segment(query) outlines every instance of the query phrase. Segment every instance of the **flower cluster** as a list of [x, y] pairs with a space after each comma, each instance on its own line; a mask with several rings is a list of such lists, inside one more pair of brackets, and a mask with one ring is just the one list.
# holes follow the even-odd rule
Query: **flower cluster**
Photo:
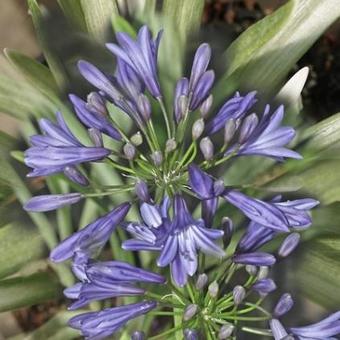
[[[87, 129], [92, 145], [83, 145], [66, 124], [61, 113], [57, 113], [55, 123], [45, 119], [40, 120], [41, 135], [31, 136], [31, 146], [25, 153], [25, 163], [33, 169], [29, 176], [46, 176], [62, 172], [78, 188], [78, 192], [37, 196], [26, 202], [25, 209], [31, 211], [48, 211], [86, 199], [92, 199], [111, 211], [65, 239], [51, 253], [50, 258], [54, 263], [72, 259], [72, 269], [79, 282], [65, 289], [65, 295], [75, 301], [69, 308], [73, 310], [97, 301], [120, 297], [132, 297], [136, 302], [77, 315], [70, 320], [70, 326], [79, 330], [86, 339], [100, 339], [115, 333], [130, 320], [152, 311], [153, 315], [182, 316], [182, 322], [154, 337], [182, 332], [185, 339], [225, 339], [236, 336], [241, 331], [253, 334], [272, 336], [276, 339], [326, 339], [340, 333], [339, 311], [316, 324], [304, 327], [284, 327], [279, 319], [294, 306], [290, 294], [284, 294], [271, 313], [264, 309], [261, 304], [268, 294], [276, 289], [276, 283], [267, 276], [272, 266], [292, 253], [299, 243], [300, 232], [311, 225], [310, 210], [319, 203], [310, 197], [288, 201], [277, 195], [267, 200], [251, 197], [244, 186], [226, 186], [218, 176], [239, 157], [260, 156], [282, 162], [287, 158], [300, 159], [300, 155], [287, 147], [296, 134], [292, 127], [281, 126], [285, 110], [282, 105], [273, 110], [267, 105], [261, 115], [253, 113], [257, 99], [256, 91], [245, 94], [237, 93], [214, 113], [211, 91], [214, 81], [214, 72], [208, 68], [212, 52], [208, 44], [203, 44], [196, 50], [190, 76], [179, 79], [175, 86], [172, 112], [166, 107], [157, 70], [157, 54], [161, 39], [161, 31], [154, 41], [146, 25], [139, 30], [136, 41], [125, 33], [116, 33], [117, 44], [110, 43], [106, 46], [116, 57], [116, 69], [113, 75], [106, 74], [88, 61], [78, 61], [79, 72], [94, 88], [85, 101], [72, 93], [69, 97], [79, 120]], [[153, 271], [138, 268], [137, 264], [118, 261], [98, 261], [99, 256], [118, 227], [123, 251], [149, 252]], [[123, 185], [102, 186], [88, 173], [88, 162], [104, 162], [125, 176]], [[242, 236], [234, 232], [232, 220], [227, 216], [217, 221], [217, 215], [226, 207], [235, 206], [250, 223]], [[113, 105], [126, 114], [133, 124], [133, 129], [128, 131], [121, 126], [109, 108]], [[119, 193], [129, 193], [132, 200], [112, 208], [111, 203], [101, 198]], [[261, 249], [276, 237], [284, 239], [279, 248], [271, 252]], [[128, 214], [132, 204], [138, 204], [141, 220], [131, 220]], [[133, 332], [131, 339], [144, 339], [144, 330]], [[243, 326], [243, 322], [261, 322], [262, 328]], [[154, 273], [158, 267], [161, 274]], [[157, 285], [157, 293], [152, 289]]]

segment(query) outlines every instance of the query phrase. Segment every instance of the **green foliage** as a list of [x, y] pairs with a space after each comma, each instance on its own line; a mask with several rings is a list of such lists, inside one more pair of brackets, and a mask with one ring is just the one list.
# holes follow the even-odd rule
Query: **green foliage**
[[28, 306], [40, 303], [60, 297], [62, 292], [61, 287], [57, 279], [52, 273], [40, 272], [29, 276], [21, 276], [0, 281], [0, 312], [2, 312]]

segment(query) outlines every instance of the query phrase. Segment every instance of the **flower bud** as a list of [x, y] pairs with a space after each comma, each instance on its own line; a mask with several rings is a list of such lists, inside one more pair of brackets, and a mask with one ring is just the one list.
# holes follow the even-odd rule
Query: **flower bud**
[[183, 318], [184, 321], [188, 321], [192, 319], [196, 314], [198, 310], [198, 305], [195, 304], [191, 304], [187, 306], [184, 311]]
[[143, 142], [143, 138], [140, 132], [139, 131], [133, 135], [130, 139], [132, 144], [136, 146], [138, 146], [142, 144]]
[[150, 202], [150, 197], [147, 185], [144, 181], [138, 181], [135, 186], [135, 190], [136, 194], [141, 201], [146, 203]]
[[180, 112], [180, 117], [179, 121], [185, 118], [186, 113], [188, 109], [188, 97], [186, 95], [182, 95], [180, 96], [179, 96], [178, 100], [177, 100], [179, 112]]
[[267, 277], [269, 273], [269, 268], [266, 266], [260, 266], [257, 276], [258, 280], [259, 280], [263, 279]]
[[229, 143], [232, 139], [233, 138], [236, 131], [237, 127], [236, 123], [234, 119], [228, 119], [225, 125], [224, 132], [224, 145], [228, 145]]
[[208, 291], [209, 295], [213, 298], [216, 298], [218, 294], [219, 290], [219, 286], [217, 282], [215, 281], [213, 281], [208, 287]]
[[166, 140], [165, 151], [167, 153], [169, 153], [175, 150], [177, 146], [177, 144], [174, 138], [173, 138]]
[[294, 302], [290, 294], [286, 293], [280, 297], [280, 298], [274, 309], [274, 313], [272, 314], [276, 317], [274, 318], [279, 318], [285, 314], [293, 307], [294, 303]]
[[214, 146], [210, 138], [208, 137], [204, 137], [200, 142], [200, 149], [205, 159], [206, 160], [210, 160], [213, 158], [214, 152]]
[[240, 285], [238, 285], [234, 287], [233, 292], [233, 296], [234, 304], [237, 305], [241, 304], [244, 299], [246, 295], [246, 292], [244, 287]]
[[277, 288], [276, 284], [275, 283], [272, 279], [262, 279], [260, 280], [259, 280], [252, 286], [253, 290], [254, 290], [260, 294], [260, 295], [264, 296], [273, 291]]
[[240, 129], [239, 142], [241, 144], [242, 144], [247, 141], [250, 136], [256, 127], [258, 123], [258, 118], [255, 113], [253, 113], [245, 118]]
[[233, 325], [229, 323], [225, 324], [221, 327], [219, 332], [218, 335], [218, 339], [220, 340], [224, 340], [229, 338], [232, 334], [234, 330], [234, 325]]
[[133, 160], [135, 158], [136, 154], [136, 150], [134, 146], [132, 144], [128, 143], [124, 145], [123, 150], [125, 155], [128, 160]]
[[95, 112], [104, 116], [106, 116], [108, 115], [108, 111], [105, 104], [105, 100], [99, 93], [95, 92], [91, 92], [87, 97], [87, 102], [86, 107], [91, 111]]
[[300, 240], [300, 234], [298, 233], [293, 233], [288, 236], [285, 239], [282, 243], [278, 251], [278, 255], [283, 258], [289, 256], [295, 249], [298, 245]]
[[204, 120], [201, 118], [197, 120], [196, 120], [193, 125], [192, 128], [192, 138], [193, 140], [197, 140], [202, 134], [204, 130], [205, 126]]
[[224, 192], [225, 188], [224, 181], [221, 179], [214, 181], [214, 194], [217, 196], [219, 196]]
[[256, 266], [252, 265], [246, 265], [246, 267], [245, 268], [249, 275], [254, 276], [257, 274], [257, 270], [258, 271]]
[[196, 330], [192, 329], [185, 329], [183, 333], [184, 333], [184, 340], [197, 340], [199, 339], [198, 334], [198, 332]]
[[91, 129], [88, 129], [89, 136], [91, 140], [96, 147], [103, 147], [103, 141], [101, 132], [98, 129], [94, 128], [89, 128]]
[[213, 102], [213, 96], [214, 95], [210, 94], [205, 101], [201, 104], [200, 109], [201, 116], [202, 118], [206, 118], [209, 112]]
[[154, 164], [154, 165], [159, 166], [162, 164], [163, 158], [161, 151], [156, 151], [151, 154], [151, 158]]
[[142, 94], [140, 94], [138, 98], [137, 103], [138, 110], [141, 116], [143, 117], [144, 121], [148, 121], [150, 119], [151, 115], [151, 106], [149, 100], [146, 95]]
[[204, 273], [202, 274], [200, 274], [197, 279], [195, 286], [197, 290], [201, 290], [205, 287], [208, 282], [208, 276]]
[[229, 245], [232, 238], [233, 232], [233, 224], [231, 219], [227, 217], [223, 217], [222, 220], [222, 228], [224, 232], [223, 239], [223, 243], [225, 249], [228, 245]]
[[73, 182], [82, 186], [88, 186], [89, 184], [88, 180], [79, 170], [74, 167], [70, 166], [66, 166], [64, 170], [64, 174]]
[[131, 340], [142, 340], [146, 339], [145, 334], [144, 332], [140, 331], [135, 331], [131, 336]]

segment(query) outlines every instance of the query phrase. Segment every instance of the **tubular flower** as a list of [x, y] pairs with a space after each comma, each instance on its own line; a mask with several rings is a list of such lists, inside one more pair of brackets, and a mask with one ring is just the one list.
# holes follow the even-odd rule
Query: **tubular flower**
[[[258, 192], [258, 185], [224, 182], [230, 173], [225, 170], [237, 165], [239, 157], [258, 156], [282, 162], [287, 158], [301, 159], [300, 154], [288, 148], [296, 133], [292, 127], [282, 125], [285, 107], [281, 106], [271, 111], [267, 104], [262, 114], [254, 113], [258, 92], [238, 93], [228, 99], [214, 112], [212, 90], [215, 72], [209, 68], [212, 51], [208, 44], [202, 43], [195, 52], [190, 73], [178, 79], [173, 90], [173, 98], [164, 98], [158, 77], [157, 58], [162, 31], [154, 40], [148, 27], [142, 26], [135, 39], [122, 32], [116, 34], [116, 42], [105, 45], [116, 58], [116, 67], [110, 75], [85, 60], [78, 61], [79, 72], [94, 88], [85, 100], [73, 94], [69, 96], [78, 120], [86, 127], [93, 146], [84, 146], [71, 131], [59, 112], [56, 124], [46, 119], [40, 121], [41, 135], [31, 136], [31, 147], [25, 152], [25, 163], [33, 169], [29, 176], [47, 176], [61, 172], [80, 186], [74, 193], [56, 193], [33, 197], [23, 207], [29, 211], [48, 211], [86, 200], [93, 200], [106, 214], [65, 238], [51, 251], [50, 258], [53, 262], [71, 261], [71, 269], [79, 281], [64, 291], [65, 296], [74, 301], [69, 309], [85, 308], [91, 301], [102, 300], [112, 308], [80, 314], [70, 319], [70, 326], [79, 330], [86, 339], [102, 339], [119, 331], [128, 321], [151, 311], [154, 317], [171, 316], [180, 317], [183, 323], [156, 335], [161, 339], [182, 331], [184, 339], [228, 339], [244, 332], [282, 339], [291, 336], [298, 339], [330, 339], [340, 333], [338, 312], [311, 326], [286, 328], [279, 319], [293, 307], [293, 298], [287, 293], [282, 296], [270, 314], [262, 304], [278, 286], [269, 276], [273, 266], [293, 253], [299, 242], [301, 233], [312, 224], [310, 210], [319, 204], [314, 198], [283, 199], [280, 195], [269, 200], [248, 194]], [[150, 335], [146, 322], [130, 332], [133, 339], [146, 339]], [[112, 298], [130, 296], [138, 302], [117, 307]], [[263, 248], [279, 237], [285, 240], [277, 247]], [[247, 327], [248, 322], [266, 322], [264, 328]], [[115, 259], [111, 259], [106, 247], [110, 238]], [[235, 222], [248, 220], [244, 233]], [[98, 161], [106, 162], [98, 167], [87, 163]], [[119, 254], [126, 262], [116, 261]], [[126, 118], [130, 126], [123, 126]]]

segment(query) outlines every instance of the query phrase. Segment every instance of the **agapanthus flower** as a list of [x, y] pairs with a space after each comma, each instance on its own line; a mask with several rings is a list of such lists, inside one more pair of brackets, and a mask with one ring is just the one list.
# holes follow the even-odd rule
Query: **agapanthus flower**
[[[211, 90], [214, 82], [214, 71], [209, 69], [212, 48], [206, 43], [200, 45], [195, 53], [190, 75], [179, 79], [174, 87], [173, 98], [164, 98], [158, 77], [157, 58], [161, 31], [154, 41], [149, 30], [145, 25], [138, 32], [136, 40], [121, 31], [116, 34], [117, 42], [107, 44], [108, 49], [116, 56], [116, 68], [109, 75], [95, 65], [83, 60], [78, 62], [79, 73], [96, 89], [85, 100], [75, 95], [70, 95], [77, 117], [87, 130], [94, 146], [85, 146], [74, 136], [58, 112], [56, 124], [44, 119], [39, 123], [44, 135], [32, 136], [32, 146], [26, 153], [26, 163], [34, 169], [30, 176], [50, 175], [62, 172], [73, 181], [88, 188], [80, 188], [79, 192], [38, 196], [27, 202], [24, 208], [31, 211], [47, 211], [78, 202], [82, 199], [94, 199], [105, 209], [109, 197], [115, 196], [115, 202], [122, 198], [121, 194], [130, 194], [130, 202], [117, 204], [111, 211], [62, 241], [50, 254], [51, 261], [59, 262], [71, 259], [71, 269], [80, 282], [65, 289], [65, 295], [75, 301], [69, 309], [84, 307], [92, 301], [110, 299], [114, 297], [133, 296], [138, 303], [78, 315], [70, 320], [71, 327], [78, 329], [87, 339], [100, 339], [111, 335], [132, 319], [159, 307], [173, 307], [182, 319], [184, 339], [198, 339], [202, 335], [212, 339], [225, 339], [238, 333], [239, 321], [268, 321], [276, 340], [289, 334], [300, 339], [310, 338], [323, 339], [339, 334], [339, 316], [335, 314], [317, 324], [299, 328], [285, 328], [278, 319], [291, 309], [293, 302], [289, 294], [284, 294], [270, 314], [261, 306], [262, 300], [277, 288], [270, 276], [270, 270], [277, 260], [282, 260], [293, 252], [300, 240], [300, 232], [312, 225], [310, 210], [319, 203], [310, 197], [284, 201], [280, 195], [269, 200], [248, 195], [252, 184], [225, 186], [223, 170], [232, 167], [235, 158], [255, 155], [282, 162], [287, 158], [300, 159], [300, 154], [288, 148], [296, 133], [292, 127], [281, 125], [285, 114], [283, 105], [272, 111], [267, 104], [261, 115], [254, 113], [258, 92], [237, 93], [214, 112]], [[121, 175], [122, 182], [102, 185], [99, 171], [95, 176], [85, 174], [80, 164], [105, 160], [107, 166]], [[107, 259], [108, 253], [103, 251], [104, 262], [100, 258], [101, 252], [118, 226], [121, 245], [127, 256], [128, 263]], [[249, 223], [243, 235], [229, 216], [218, 220], [219, 209], [232, 204]], [[115, 111], [120, 110], [129, 116], [133, 126], [130, 131], [116, 120]], [[278, 248], [268, 253], [263, 247], [279, 236], [286, 237]], [[125, 219], [132, 204], [140, 209], [140, 221]], [[140, 257], [139, 251], [157, 251], [157, 259]], [[144, 339], [146, 330], [142, 329], [133, 333], [132, 339]], [[155, 263], [152, 272], [137, 266]], [[155, 315], [167, 315], [168, 311], [156, 311]], [[251, 326], [241, 330], [253, 333]], [[154, 284], [159, 284], [157, 292], [152, 291]], [[164, 104], [173, 103], [172, 108]]]
[[25, 153], [25, 162], [28, 167], [34, 168], [32, 172], [28, 174], [29, 177], [51, 175], [59, 172], [63, 172], [66, 167], [75, 166], [85, 162], [98, 161], [106, 157], [110, 154], [110, 150], [100, 147], [84, 146], [73, 134], [68, 127], [60, 112], [56, 113], [57, 123], [54, 123], [47, 119], [41, 119], [39, 123], [41, 129], [43, 133], [42, 135], [36, 135], [31, 137], [30, 141], [32, 145]]
[[155, 301], [144, 301], [138, 303], [130, 304], [118, 307], [108, 308], [98, 312], [90, 312], [78, 315], [69, 320], [69, 325], [73, 328], [80, 330], [85, 339], [102, 339], [116, 332], [130, 320], [147, 313], [158, 306]]
[[92, 257], [96, 255], [106, 243], [116, 227], [124, 219], [130, 208], [130, 203], [123, 203], [104, 216], [98, 219], [72, 235], [61, 242], [50, 254], [50, 259], [55, 262], [59, 262], [64, 261], [72, 257], [77, 253], [84, 254], [89, 257]]

